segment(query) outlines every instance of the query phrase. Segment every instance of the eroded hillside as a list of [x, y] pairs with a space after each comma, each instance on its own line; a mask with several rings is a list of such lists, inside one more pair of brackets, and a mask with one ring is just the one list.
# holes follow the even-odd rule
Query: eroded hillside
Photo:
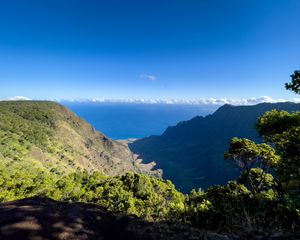
[[145, 165], [138, 161], [126, 145], [110, 139], [103, 134], [97, 131], [88, 123], [63, 106], [54, 102], [44, 101], [8, 101], [6, 102], [0, 102], [0, 158], [7, 162], [12, 161], [22, 161], [53, 172], [66, 173], [78, 170], [86, 170], [90, 172], [99, 171], [107, 175], [113, 176], [122, 174], [131, 171], [139, 173], [148, 173], [154, 175], [159, 175], [159, 171], [151, 171], [149, 165]]

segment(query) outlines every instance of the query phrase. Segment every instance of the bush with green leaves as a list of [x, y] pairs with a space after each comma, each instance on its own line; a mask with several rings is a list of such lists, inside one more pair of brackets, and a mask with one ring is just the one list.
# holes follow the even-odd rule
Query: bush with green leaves
[[179, 213], [184, 210], [184, 195], [176, 190], [173, 184], [169, 181], [165, 181], [157, 178], [130, 172], [121, 177], [107, 177], [97, 172], [93, 173], [88, 173], [87, 171], [71, 173], [67, 175], [60, 175], [51, 170], [48, 172], [23, 162], [7, 162], [0, 158], [0, 202], [12, 200], [20, 199], [37, 195], [41, 195], [62, 201], [75, 201], [93, 203], [98, 204], [115, 213], [122, 214], [131, 214], [151, 220], [160, 219], [166, 219]]

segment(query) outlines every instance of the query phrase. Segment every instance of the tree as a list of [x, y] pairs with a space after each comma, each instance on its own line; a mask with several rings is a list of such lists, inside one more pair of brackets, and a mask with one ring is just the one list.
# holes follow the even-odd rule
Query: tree
[[300, 145], [300, 112], [289, 113], [284, 111], [274, 111], [267, 112], [261, 117], [259, 119], [257, 125], [257, 129], [259, 133], [264, 139], [266, 141], [274, 147], [281, 158], [279, 162], [276, 167], [276, 171], [279, 178], [279, 182], [281, 185], [281, 187], [289, 196], [292, 199], [296, 206], [300, 207]]
[[264, 171], [260, 168], [251, 168], [248, 173], [243, 172], [237, 180], [238, 183], [243, 184], [252, 192], [256, 194], [261, 192], [264, 191], [264, 192], [269, 190], [276, 186], [276, 183], [273, 176], [271, 174]]
[[285, 86], [287, 90], [290, 90], [296, 93], [296, 94], [300, 94], [300, 70], [296, 70], [295, 69], [294, 74], [291, 75], [292, 81], [291, 79], [291, 83], [286, 83]]
[[[296, 207], [300, 207], [300, 135], [300, 111], [290, 113], [283, 111], [278, 111], [274, 110], [265, 113], [264, 115], [259, 118], [257, 125], [257, 129], [260, 135], [263, 136], [264, 140], [275, 148], [277, 153], [280, 155], [281, 159], [276, 168], [279, 178], [279, 182], [284, 191], [289, 195]], [[297, 94], [300, 94], [300, 71], [296, 70], [291, 76], [291, 83], [286, 83], [285, 85], [286, 89], [291, 90]]]
[[276, 165], [279, 160], [279, 156], [277, 156], [273, 148], [266, 144], [257, 144], [250, 140], [246, 139], [233, 138], [230, 143], [228, 150], [224, 155], [225, 159], [229, 159], [233, 160], [239, 169], [241, 173], [240, 182], [242, 183], [250, 190], [254, 193], [258, 193], [259, 191], [263, 190], [264, 182], [268, 175], [267, 174], [270, 168]]
[[257, 125], [257, 129], [259, 133], [263, 137], [265, 141], [274, 146], [277, 152], [281, 156], [281, 160], [277, 167], [277, 172], [281, 178], [280, 180], [286, 183], [294, 181], [299, 181], [300, 171], [300, 112], [289, 113], [285, 111], [274, 111], [267, 112], [261, 117], [259, 119]]

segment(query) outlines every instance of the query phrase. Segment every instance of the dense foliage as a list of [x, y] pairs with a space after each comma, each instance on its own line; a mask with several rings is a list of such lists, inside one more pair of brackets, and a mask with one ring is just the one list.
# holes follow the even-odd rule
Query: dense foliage
[[44, 171], [37, 167], [18, 162], [7, 162], [0, 159], [0, 200], [1, 202], [29, 197], [37, 195], [50, 197], [56, 200], [69, 201], [76, 201], [94, 203], [98, 204], [115, 213], [131, 214], [148, 219], [164, 219], [171, 214], [180, 213], [184, 208], [184, 195], [177, 191], [174, 186], [170, 181], [164, 181], [157, 178], [137, 174], [130, 172], [120, 177], [107, 177], [100, 173], [96, 172], [89, 174], [87, 171], [71, 173], [67, 175], [62, 175], [56, 174], [54, 170]]
[[41, 168], [46, 169], [55, 167], [59, 161], [59, 167], [58, 171], [67, 172], [80, 166], [76, 164], [75, 159], [78, 155], [67, 142], [63, 143], [58, 137], [57, 133], [64, 117], [59, 105], [51, 102], [30, 102], [25, 101], [13, 102], [0, 102], [0, 157], [8, 160], [23, 161], [29, 164], [37, 165]]
[[299, 111], [290, 113], [283, 111], [269, 111], [259, 118], [257, 125], [258, 132], [266, 143], [256, 143], [248, 139], [232, 138], [224, 158], [232, 160], [240, 172], [240, 176], [234, 181], [229, 181], [225, 186], [216, 185], [209, 188], [205, 191], [193, 189], [189, 194], [185, 195], [176, 190], [172, 182], [145, 175], [129, 172], [121, 176], [109, 177], [97, 171], [92, 172], [82, 171], [65, 172], [54, 166], [46, 168], [38, 162], [26, 158], [33, 142], [42, 149], [51, 147], [51, 132], [45, 125], [45, 120], [50, 129], [56, 122], [51, 114], [35, 114], [35, 108], [22, 110], [21, 118], [16, 120], [14, 114], [14, 107], [6, 112], [2, 109], [0, 117], [0, 198], [1, 202], [38, 195], [47, 196], [56, 200], [95, 203], [117, 214], [132, 214], [144, 219], [154, 221], [169, 221], [189, 224], [194, 227], [217, 231], [230, 232], [234, 231], [249, 232], [259, 229], [266, 231], [278, 230], [291, 232], [300, 228], [300, 192], [300, 115]]
[[215, 186], [210, 188], [205, 192], [198, 190], [192, 190], [190, 194], [184, 195], [176, 190], [173, 184], [169, 181], [165, 181], [157, 178], [130, 172], [120, 177], [109, 177], [97, 172], [90, 174], [85, 171], [72, 173], [65, 175], [56, 174], [52, 169], [46, 171], [34, 166], [15, 161], [7, 162], [0, 159], [0, 198], [1, 202], [39, 195], [63, 201], [74, 201], [95, 203], [117, 214], [132, 214], [147, 220], [158, 220], [177, 221], [187, 223], [193, 226], [213, 230], [226, 231], [243, 230], [251, 230], [259, 228], [268, 229], [283, 229], [291, 231], [297, 227], [299, 216], [297, 211], [280, 199], [278, 193], [273, 187], [273, 177], [263, 183], [268, 186], [258, 193], [254, 193], [243, 184], [238, 181], [229, 182], [226, 186]]

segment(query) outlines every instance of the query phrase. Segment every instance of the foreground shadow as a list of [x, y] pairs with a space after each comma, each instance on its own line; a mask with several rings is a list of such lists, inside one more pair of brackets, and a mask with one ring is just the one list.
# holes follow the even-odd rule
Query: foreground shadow
[[285, 236], [281, 234], [266, 235], [248, 234], [242, 233], [237, 235], [229, 234], [220, 234], [205, 231], [191, 227], [182, 223], [154, 222], [150, 222], [144, 221], [133, 216], [117, 216], [107, 211], [98, 205], [92, 204], [73, 202], [61, 202], [42, 197], [33, 197], [25, 199], [0, 204], [0, 240], [40, 240], [44, 239], [49, 240], [109, 240], [134, 240], [138, 239], [143, 240], [191, 240], [202, 239], [209, 240], [268, 239], [274, 240], [289, 239], [300, 239], [300, 233], [295, 233]]
[[78, 203], [58, 202], [51, 199], [38, 197], [31, 198], [0, 204], [0, 240], [7, 240], [20, 239], [24, 240], [52, 239], [74, 239], [78, 240], [93, 239], [122, 239], [126, 240], [143, 239], [152, 239], [137, 233], [127, 228], [132, 217], [118, 217], [106, 211], [100, 207], [92, 204]]

